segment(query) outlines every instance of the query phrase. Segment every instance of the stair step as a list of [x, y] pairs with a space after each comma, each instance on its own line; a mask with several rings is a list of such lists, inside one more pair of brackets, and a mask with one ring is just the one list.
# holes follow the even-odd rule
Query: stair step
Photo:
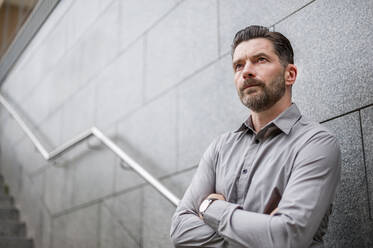
[[2, 208], [4, 209], [0, 209], [0, 221], [11, 220], [18, 220], [19, 218], [19, 211], [17, 209], [13, 208]]
[[32, 240], [25, 238], [17, 238], [5, 237], [1, 237], [0, 240], [0, 247], [3, 248], [31, 248], [33, 247], [33, 243]]
[[0, 196], [3, 196], [1, 197], [5, 196], [9, 196], [7, 192], [5, 191], [5, 187], [2, 185], [0, 185]]
[[24, 223], [21, 223], [17, 221], [11, 221], [7, 220], [9, 221], [1, 221], [0, 224], [0, 238], [3, 237], [25, 237], [26, 233], [26, 227]]
[[5, 208], [10, 208], [14, 206], [14, 201], [12, 197], [8, 196], [0, 196], [0, 209]]
[[33, 248], [33, 243], [32, 239], [26, 238], [26, 224], [19, 221], [20, 217], [20, 213], [14, 206], [14, 199], [9, 194], [9, 189], [4, 182], [3, 176], [0, 174], [0, 248]]

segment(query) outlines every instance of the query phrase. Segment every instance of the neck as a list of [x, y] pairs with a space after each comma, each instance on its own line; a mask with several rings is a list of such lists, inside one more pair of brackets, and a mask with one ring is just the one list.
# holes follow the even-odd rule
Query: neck
[[266, 125], [271, 121], [273, 120], [289, 107], [291, 106], [291, 98], [283, 97], [269, 109], [261, 112], [256, 112], [252, 111], [251, 113], [252, 123], [255, 131], [258, 132]]

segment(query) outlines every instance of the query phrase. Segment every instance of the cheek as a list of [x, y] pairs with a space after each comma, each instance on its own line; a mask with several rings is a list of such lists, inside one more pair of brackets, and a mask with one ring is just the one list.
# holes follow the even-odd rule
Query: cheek
[[237, 89], [241, 83], [241, 77], [239, 73], [236, 73], [234, 76], [234, 82]]

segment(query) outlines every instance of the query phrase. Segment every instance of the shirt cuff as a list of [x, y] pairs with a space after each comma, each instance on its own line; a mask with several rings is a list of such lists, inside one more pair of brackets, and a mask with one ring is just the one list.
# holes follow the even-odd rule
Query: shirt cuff
[[242, 208], [239, 205], [231, 203], [226, 201], [220, 200], [214, 200], [210, 205], [205, 212], [203, 216], [204, 222], [212, 228], [217, 232], [219, 227], [219, 225], [223, 217], [228, 215], [226, 214], [238, 208]]

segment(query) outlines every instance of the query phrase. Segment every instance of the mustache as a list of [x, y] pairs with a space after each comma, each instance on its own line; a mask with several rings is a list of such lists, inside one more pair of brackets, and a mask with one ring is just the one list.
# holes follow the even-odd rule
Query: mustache
[[251, 78], [247, 79], [243, 82], [243, 89], [254, 86], [257, 86], [264, 87], [265, 85], [263, 81]]

